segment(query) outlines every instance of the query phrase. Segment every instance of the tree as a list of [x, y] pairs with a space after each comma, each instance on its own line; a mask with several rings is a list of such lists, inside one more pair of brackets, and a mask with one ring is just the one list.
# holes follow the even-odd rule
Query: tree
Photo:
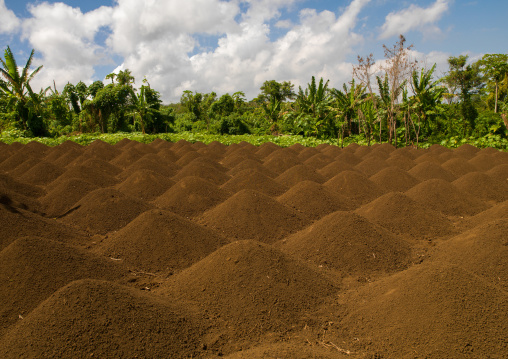
[[129, 69], [125, 69], [125, 70], [118, 71], [120, 72], [116, 75], [116, 78], [119, 86], [120, 85], [127, 85], [132, 87], [132, 84], [135, 83], [135, 79], [132, 75], [130, 70]]
[[131, 107], [132, 111], [131, 113], [134, 117], [135, 121], [137, 121], [140, 125], [142, 133], [145, 134], [145, 130], [146, 126], [152, 122], [153, 118], [158, 112], [158, 102], [154, 103], [150, 100], [152, 96], [150, 87], [142, 85], [140, 89], [139, 97], [131, 87], [130, 92], [132, 104]]
[[324, 136], [331, 136], [335, 135], [335, 127], [332, 120], [333, 116], [330, 110], [332, 99], [328, 88], [329, 80], [325, 82], [322, 77], [317, 86], [315, 76], [312, 76], [311, 82], [307, 86], [305, 92], [300, 86], [294, 105], [296, 115], [295, 122], [303, 124], [304, 135], [311, 135], [319, 137]]
[[273, 102], [283, 102], [287, 100], [291, 100], [295, 98], [294, 86], [291, 82], [287, 81], [280, 83], [274, 80], [266, 81], [264, 83], [260, 88], [261, 92], [257, 99], [258, 102]]
[[508, 54], [486, 54], [477, 63], [479, 67], [479, 71], [484, 74], [488, 84], [492, 86], [493, 82], [494, 90], [494, 101], [495, 99], [494, 112], [497, 113], [498, 111], [498, 103], [499, 83], [505, 79], [508, 73]]
[[459, 97], [461, 114], [464, 121], [464, 135], [466, 134], [468, 125], [470, 133], [475, 127], [475, 121], [478, 115], [478, 113], [472, 102], [472, 94], [477, 93], [481, 85], [481, 78], [479, 74], [478, 66], [467, 65], [468, 55], [461, 55], [458, 57], [449, 57], [448, 61], [450, 69], [446, 78], [447, 82], [460, 90]]
[[[353, 120], [357, 117], [359, 108], [365, 97], [365, 88], [361, 85], [356, 85], [354, 78], [350, 83], [350, 89], [345, 83], [343, 86], [343, 91], [336, 89], [332, 89], [331, 92], [335, 100], [335, 104], [334, 109], [336, 113], [336, 116], [339, 120], [342, 131], [342, 141], [347, 131], [347, 135], [351, 134], [356, 131], [353, 127]], [[356, 132], [359, 133], [360, 126], [359, 123]]]
[[385, 66], [383, 68], [387, 76], [390, 90], [390, 103], [387, 110], [389, 137], [389, 143], [391, 144], [393, 138], [395, 141], [395, 146], [397, 145], [396, 132], [396, 119], [398, 110], [396, 105], [406, 83], [416, 66], [416, 62], [410, 58], [409, 53], [413, 45], [406, 47], [405, 44], [406, 40], [404, 36], [400, 34], [399, 41], [391, 48], [383, 45], [385, 56], [387, 60]]
[[441, 104], [445, 88], [438, 86], [438, 82], [433, 82], [432, 77], [436, 67], [435, 63], [431, 70], [421, 69], [420, 74], [415, 70], [412, 75], [411, 87], [414, 94], [412, 101], [412, 107], [418, 118], [418, 125], [417, 127], [413, 124], [415, 130], [417, 143], [415, 143], [418, 148], [419, 135], [422, 122], [428, 131], [430, 119], [439, 115], [442, 111]]
[[0, 68], [0, 73], [5, 80], [0, 80], [0, 91], [9, 98], [8, 104], [14, 108], [23, 129], [29, 129], [35, 135], [44, 133], [44, 127], [39, 113], [37, 113], [37, 109], [40, 105], [40, 98], [31, 90], [30, 82], [41, 70], [43, 66], [40, 66], [30, 73], [30, 69], [35, 51], [33, 49], [26, 64], [20, 73], [14, 56], [9, 46], [8, 46], [4, 53], [4, 59], [0, 58], [1, 63], [3, 68]]

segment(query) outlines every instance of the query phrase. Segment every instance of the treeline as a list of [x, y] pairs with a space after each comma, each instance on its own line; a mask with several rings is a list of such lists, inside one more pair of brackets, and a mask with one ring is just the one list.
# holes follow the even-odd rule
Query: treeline
[[387, 141], [395, 145], [417, 145], [422, 142], [453, 144], [467, 138], [482, 138], [484, 142], [506, 142], [508, 121], [508, 54], [489, 54], [470, 64], [467, 56], [449, 57], [449, 71], [441, 78], [436, 78], [435, 67], [426, 68], [410, 57], [411, 46], [406, 46], [403, 35], [393, 47], [384, 46], [386, 60], [381, 66], [374, 62], [373, 55], [358, 58], [358, 64], [353, 67], [353, 79], [341, 89], [331, 88], [328, 81], [312, 77], [306, 87], [296, 89], [291, 82], [266, 81], [261, 87], [258, 97], [248, 101], [243, 92], [222, 95], [185, 91], [178, 103], [163, 106], [159, 94], [145, 78], [137, 89], [134, 78], [128, 69], [106, 76], [106, 83], [97, 81], [88, 86], [82, 82], [66, 85], [61, 93], [53, 86], [37, 93], [31, 89], [30, 82], [42, 67], [30, 72], [33, 50], [24, 68], [19, 69], [9, 46], [5, 51], [1, 72], [4, 78], [0, 82], [0, 127], [2, 131], [16, 129], [28, 136], [58, 136], [76, 133], [99, 132], [103, 133], [126, 132], [158, 133], [191, 131], [215, 134], [289, 134], [336, 140], [340, 143], [352, 136], [365, 143]]

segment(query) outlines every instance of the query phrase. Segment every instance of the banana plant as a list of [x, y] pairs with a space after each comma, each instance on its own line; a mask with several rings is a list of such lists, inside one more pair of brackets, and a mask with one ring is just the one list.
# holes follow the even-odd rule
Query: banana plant
[[43, 66], [40, 66], [30, 73], [30, 69], [35, 51], [33, 49], [30, 55], [25, 66], [20, 72], [14, 56], [9, 46], [8, 46], [4, 53], [4, 59], [0, 58], [1, 65], [0, 72], [3, 78], [0, 82], [0, 91], [9, 98], [8, 105], [14, 107], [24, 129], [30, 128], [35, 135], [39, 130], [33, 118], [37, 115], [36, 111], [40, 105], [40, 98], [31, 90], [30, 82], [41, 70]]
[[[361, 105], [366, 100], [365, 87], [361, 85], [356, 85], [354, 78], [350, 83], [350, 87], [349, 89], [345, 83], [343, 86], [343, 91], [336, 89], [332, 89], [331, 92], [335, 100], [332, 108], [335, 112], [336, 116], [343, 125], [347, 127], [347, 133], [353, 133], [354, 131], [353, 127], [354, 119], [358, 117], [358, 110]], [[360, 125], [359, 122], [357, 131], [359, 133]]]
[[294, 105], [294, 110], [296, 114], [295, 122], [303, 124], [303, 129], [304, 135], [309, 136], [323, 137], [334, 135], [335, 129], [333, 122], [333, 114], [330, 108], [332, 101], [328, 87], [329, 81], [324, 82], [323, 78], [320, 79], [319, 84], [316, 84], [316, 80], [313, 76], [305, 91], [300, 87]]

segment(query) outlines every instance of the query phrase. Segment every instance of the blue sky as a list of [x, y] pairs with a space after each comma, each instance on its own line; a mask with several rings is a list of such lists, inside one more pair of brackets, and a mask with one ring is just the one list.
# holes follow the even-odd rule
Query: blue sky
[[438, 63], [438, 74], [447, 71], [447, 57], [468, 54], [473, 60], [487, 53], [506, 53], [508, 1], [502, 0], [471, 1], [467, 0], [306, 0], [185, 0], [86, 0], [44, 1], [0, 0], [0, 48], [5, 49], [8, 44], [15, 53], [19, 65], [23, 65], [32, 47], [37, 53], [34, 65], [44, 65], [43, 71], [34, 79], [33, 86], [48, 87], [54, 81], [60, 89], [68, 82], [103, 80], [108, 73], [127, 68], [131, 70], [139, 85], [145, 76], [153, 87], [160, 91], [164, 102], [176, 102], [184, 90], [221, 93], [244, 91], [249, 99], [255, 97], [264, 80], [291, 81], [297, 85], [305, 86], [313, 75], [330, 80], [332, 86], [340, 87], [351, 79], [351, 69], [358, 55], [373, 53], [379, 66], [383, 61], [383, 44], [393, 46], [401, 32], [413, 47], [412, 55], [428, 66]]

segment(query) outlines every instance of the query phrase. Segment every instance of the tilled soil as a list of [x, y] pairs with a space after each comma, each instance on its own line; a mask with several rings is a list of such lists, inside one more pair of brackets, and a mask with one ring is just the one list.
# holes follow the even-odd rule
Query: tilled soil
[[86, 147], [69, 141], [53, 148], [37, 143], [0, 145], [0, 358], [364, 358], [508, 358], [508, 154], [466, 145], [454, 150], [435, 145], [427, 149], [397, 148], [387, 145], [337, 147], [324, 144], [312, 149], [297, 144], [285, 149], [269, 142], [257, 147], [245, 142], [233, 145], [156, 141], [145, 145], [125, 139], [113, 146], [99, 140]]

